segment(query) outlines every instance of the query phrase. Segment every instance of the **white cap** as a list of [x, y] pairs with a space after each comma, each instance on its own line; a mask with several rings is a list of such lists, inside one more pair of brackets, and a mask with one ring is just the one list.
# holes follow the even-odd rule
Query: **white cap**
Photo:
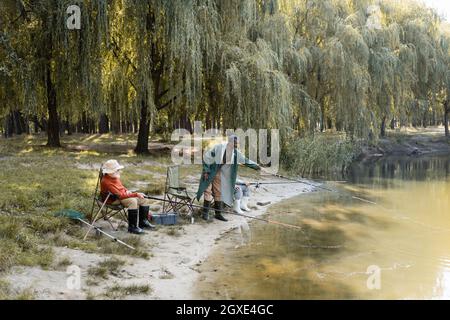
[[111, 174], [116, 172], [119, 170], [123, 169], [124, 167], [119, 164], [117, 160], [108, 160], [103, 164], [102, 171], [105, 174]]

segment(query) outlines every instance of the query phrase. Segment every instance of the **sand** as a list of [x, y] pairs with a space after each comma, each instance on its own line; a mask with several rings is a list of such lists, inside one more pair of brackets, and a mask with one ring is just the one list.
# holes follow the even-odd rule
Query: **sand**
[[[54, 247], [58, 259], [69, 257], [73, 265], [79, 266], [81, 273], [80, 289], [69, 289], [67, 285], [69, 275], [64, 267], [59, 270], [43, 270], [37, 267], [14, 267], [5, 278], [9, 282], [13, 289], [22, 290], [31, 290], [36, 299], [84, 299], [88, 298], [101, 299], [109, 299], [105, 294], [114, 285], [124, 286], [133, 285], [148, 285], [151, 289], [147, 294], [133, 295], [125, 295], [121, 299], [194, 299], [195, 286], [201, 274], [199, 266], [206, 261], [212, 252], [218, 248], [218, 243], [225, 234], [232, 232], [240, 232], [248, 227], [249, 218], [227, 214], [228, 222], [222, 222], [214, 219], [209, 223], [204, 222], [199, 218], [192, 224], [182, 224], [175, 227], [176, 233], [168, 232], [171, 228], [166, 226], [160, 226], [157, 231], [148, 231], [146, 235], [142, 236], [152, 255], [148, 260], [126, 256], [117, 256], [118, 259], [126, 260], [126, 264], [115, 275], [111, 275], [106, 279], [97, 279], [98, 283], [93, 284], [87, 272], [88, 268], [113, 255], [94, 254], [68, 248]], [[260, 216], [264, 214], [269, 206], [257, 206], [256, 203], [269, 201], [273, 204], [297, 195], [312, 191], [313, 187], [300, 183], [296, 184], [264, 185], [257, 189], [252, 187], [252, 195], [249, 205], [253, 210], [248, 214], [254, 216]], [[125, 231], [112, 232], [119, 238], [126, 235]], [[105, 231], [112, 231], [105, 226]]]

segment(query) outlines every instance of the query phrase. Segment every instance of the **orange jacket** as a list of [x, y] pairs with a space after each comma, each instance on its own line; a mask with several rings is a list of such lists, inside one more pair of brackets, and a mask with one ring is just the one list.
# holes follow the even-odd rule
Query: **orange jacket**
[[[114, 178], [108, 175], [104, 175], [101, 180], [101, 193], [102, 199], [106, 199], [108, 192], [109, 192], [118, 197], [119, 200], [130, 198], [134, 198], [138, 196], [137, 193], [130, 192], [124, 187], [119, 178]], [[118, 199], [113, 199], [110, 197], [107, 202], [110, 203]]]

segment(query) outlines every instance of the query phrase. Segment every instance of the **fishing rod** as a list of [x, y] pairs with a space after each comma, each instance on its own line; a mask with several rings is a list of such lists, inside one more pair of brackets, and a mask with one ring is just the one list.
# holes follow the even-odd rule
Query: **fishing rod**
[[83, 213], [73, 210], [67, 209], [69, 210], [62, 210], [55, 213], [54, 215], [58, 217], [63, 217], [68, 218], [72, 220], [76, 220], [81, 222], [86, 225], [89, 226], [89, 232], [93, 229], [101, 233], [110, 238], [114, 241], [127, 247], [135, 251], [134, 247], [107, 233], [96, 226], [92, 223], [88, 223], [85, 219], [85, 215]]
[[87, 222], [80, 218], [76, 218], [76, 219], [85, 224], [89, 226], [90, 228], [95, 230], [101, 233], [110, 238], [114, 241], [123, 245], [133, 250], [135, 250], [135, 248], [122, 241], [116, 237], [113, 236], [105, 232], [96, 226], [93, 225]]
[[[223, 213], [227, 213], [252, 219], [268, 223], [296, 229], [298, 230], [302, 230], [302, 227], [295, 225], [281, 222], [269, 219], [266, 219], [238, 213], [233, 211], [226, 210], [214, 209], [216, 211]], [[168, 200], [152, 196], [145, 195], [144, 198], [149, 199], [165, 202], [170, 202], [170, 200]], [[206, 209], [211, 209], [200, 205], [189, 204], [188, 206], [189, 206], [193, 208]]]
[[[262, 185], [270, 185], [287, 184], [298, 184], [301, 182], [291, 181], [288, 182], [284, 181], [273, 181], [269, 182], [254, 182], [244, 183], [245, 185], [254, 186], [257, 188]], [[239, 184], [237, 183], [237, 185], [241, 185]]]
[[[341, 194], [341, 193], [335, 190], [330, 189], [319, 185], [315, 185], [303, 180], [296, 179], [277, 174], [275, 174], [268, 172], [265, 169], [264, 171], [273, 176], [284, 179], [297, 182], [297, 183], [301, 183], [317, 188], [325, 190], [331, 192]], [[355, 196], [350, 196], [354, 199], [367, 203], [378, 205], [378, 203], [359, 197]]]
[[334, 190], [324, 187], [310, 183], [304, 180], [301, 180], [287, 177], [282, 175], [270, 173], [271, 172], [264, 171], [271, 175], [276, 177], [288, 180], [295, 182], [300, 183], [325, 190], [331, 192], [336, 192], [338, 191]]

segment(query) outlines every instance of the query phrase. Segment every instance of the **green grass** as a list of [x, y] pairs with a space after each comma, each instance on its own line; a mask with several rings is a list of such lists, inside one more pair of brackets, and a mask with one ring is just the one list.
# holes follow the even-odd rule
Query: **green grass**
[[129, 255], [145, 259], [149, 259], [151, 257], [151, 253], [149, 252], [149, 248], [145, 247], [142, 239], [138, 236], [127, 236], [120, 239], [123, 240], [122, 241], [134, 247], [136, 250], [132, 250], [126, 247], [115, 242], [108, 238], [103, 238], [98, 241], [99, 252], [106, 254]]
[[131, 285], [125, 286], [115, 285], [109, 288], [108, 288], [104, 295], [109, 298], [113, 299], [117, 299], [129, 296], [149, 294], [153, 291], [149, 285]]
[[18, 265], [33, 266], [38, 265], [44, 268], [48, 268], [51, 264], [53, 260], [54, 254], [52, 249], [44, 246], [40, 245], [40, 238], [38, 237], [42, 230], [38, 229], [39, 225], [40, 224], [34, 225], [30, 221], [29, 217], [22, 217], [0, 215], [0, 272], [7, 271], [11, 266]]
[[5, 281], [0, 279], [0, 300], [5, 300], [9, 298], [10, 292], [10, 288], [9, 284]]
[[30, 300], [34, 299], [34, 295], [32, 291], [29, 289], [17, 292], [18, 291], [13, 291], [10, 286], [9, 283], [4, 280], [0, 279], [0, 300]]
[[116, 275], [120, 268], [125, 265], [125, 261], [114, 258], [110, 258], [105, 260], [101, 262], [96, 266], [92, 267], [88, 269], [88, 275], [95, 277], [106, 279], [107, 279], [109, 275]]
[[97, 297], [93, 292], [89, 291], [86, 293], [86, 300], [95, 300]]
[[[63, 136], [61, 141], [65, 147], [60, 149], [46, 148], [45, 143], [45, 135], [15, 137], [10, 139], [0, 138], [0, 181], [2, 181], [2, 191], [0, 195], [0, 255], [0, 273], [15, 265], [40, 266], [47, 268], [54, 262], [51, 246], [58, 246], [98, 253], [128, 255], [147, 259], [151, 255], [138, 237], [131, 236], [120, 239], [137, 248], [137, 250], [131, 250], [104, 237], [89, 237], [87, 241], [82, 240], [85, 231], [80, 224], [65, 218], [54, 217], [53, 213], [62, 209], [72, 209], [83, 213], [88, 217], [97, 180], [98, 172], [95, 168], [108, 159], [114, 158], [126, 166], [123, 175], [123, 183], [130, 188], [138, 181], [150, 182], [144, 191], [154, 194], [161, 194], [164, 189], [166, 167], [170, 162], [168, 155], [158, 156], [137, 156], [133, 154], [108, 152], [108, 144], [133, 144], [133, 135], [85, 135]], [[72, 146], [78, 144], [101, 148], [101, 150], [76, 151]], [[140, 169], [150, 174], [142, 174]]]
[[71, 265], [72, 265], [72, 260], [68, 257], [63, 257], [62, 259], [58, 261], [57, 267], [60, 268], [65, 268]]

